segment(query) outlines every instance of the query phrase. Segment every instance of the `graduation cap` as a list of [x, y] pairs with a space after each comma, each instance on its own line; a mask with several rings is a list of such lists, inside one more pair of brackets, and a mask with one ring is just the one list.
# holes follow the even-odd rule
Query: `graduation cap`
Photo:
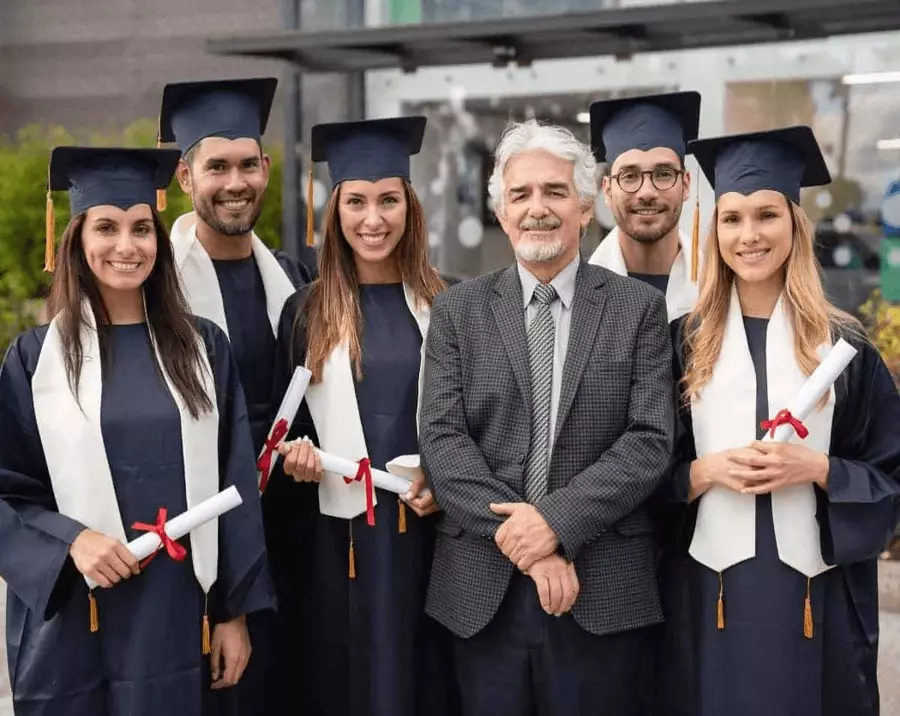
[[63, 146], [52, 149], [48, 173], [46, 229], [45, 271], [52, 272], [55, 266], [55, 214], [51, 191], [67, 191], [69, 195], [71, 216], [80, 214], [95, 206], [111, 205], [125, 210], [137, 204], [153, 204], [158, 190], [166, 188], [171, 181], [180, 158], [179, 150]]
[[[220, 137], [232, 140], [240, 138], [251, 138], [259, 142], [266, 128], [277, 85], [277, 78], [263, 78], [184, 82], [167, 84], [164, 89], [159, 119], [158, 144], [176, 142], [182, 153], [186, 153], [200, 141], [208, 137]], [[158, 197], [157, 207], [161, 212], [165, 207], [165, 196], [162, 192]]]
[[725, 193], [735, 192], [747, 195], [760, 190], [773, 190], [787, 195], [792, 202], [799, 204], [801, 187], [821, 186], [831, 182], [831, 177], [820, 148], [810, 127], [799, 125], [785, 128], [691, 141], [691, 148], [704, 174], [714, 189], [716, 201]]
[[312, 162], [327, 162], [334, 188], [349, 180], [362, 180], [374, 182], [392, 177], [410, 180], [410, 157], [421, 151], [427, 119], [423, 116], [392, 118], [319, 124], [312, 127], [311, 146], [311, 162], [308, 179], [307, 202], [307, 245], [313, 246], [314, 228]]
[[[592, 149], [598, 161], [612, 163], [624, 152], [634, 149], [646, 151], [660, 147], [670, 149], [683, 159], [689, 153], [688, 142], [697, 138], [699, 130], [701, 95], [695, 91], [680, 92], [597, 101], [590, 105], [590, 128]], [[693, 220], [691, 281], [696, 282], [698, 274], [699, 226], [699, 193], [698, 189]]]
[[621, 154], [631, 149], [648, 150], [659, 147], [669, 148], [682, 158], [689, 153], [686, 146], [689, 140], [696, 139], [699, 129], [701, 95], [695, 91], [680, 92], [596, 101], [590, 105], [590, 127], [592, 148], [598, 161], [612, 163]]

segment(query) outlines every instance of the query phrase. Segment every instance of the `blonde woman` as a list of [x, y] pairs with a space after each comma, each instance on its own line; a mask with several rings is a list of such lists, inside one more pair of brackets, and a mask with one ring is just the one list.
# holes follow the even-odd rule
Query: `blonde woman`
[[[680, 633], [681, 653], [663, 660], [662, 673], [689, 668], [680, 694], [663, 696], [659, 714], [688, 713], [698, 716], [875, 716], [878, 712], [876, 665], [878, 623], [876, 559], [892, 529], [892, 507], [900, 488], [900, 399], [884, 364], [856, 321], [827, 302], [814, 253], [813, 227], [799, 205], [800, 187], [827, 184], [831, 178], [809, 127], [793, 128], [691, 142], [691, 148], [716, 193], [716, 210], [707, 243], [698, 307], [673, 325], [681, 427], [676, 443], [671, 486], [673, 501], [688, 505], [681, 533], [684, 542], [668, 561], [677, 577], [669, 586], [670, 629]], [[787, 405], [833, 343], [843, 337], [860, 351], [829, 394], [796, 431], [807, 436], [784, 444], [760, 441], [771, 421]]]

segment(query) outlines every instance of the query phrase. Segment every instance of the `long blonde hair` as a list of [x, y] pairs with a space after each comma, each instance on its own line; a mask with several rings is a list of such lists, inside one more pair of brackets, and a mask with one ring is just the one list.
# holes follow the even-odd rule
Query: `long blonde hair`
[[[826, 296], [822, 280], [821, 267], [814, 253], [814, 228], [803, 209], [785, 197], [792, 217], [792, 246], [784, 266], [785, 276], [783, 304], [794, 331], [794, 345], [797, 362], [805, 375], [810, 375], [819, 364], [818, 348], [827, 341], [833, 341], [838, 333], [864, 337], [864, 329], [855, 318], [833, 305]], [[713, 214], [711, 227], [705, 242], [704, 265], [700, 280], [700, 294], [695, 309], [685, 318], [683, 339], [686, 362], [682, 383], [683, 394], [686, 401], [699, 396], [701, 390], [711, 378], [722, 347], [734, 280], [734, 273], [721, 256], [718, 245], [716, 208]]]
[[[323, 243], [319, 259], [319, 278], [311, 285], [306, 303], [298, 312], [294, 321], [294, 333], [301, 322], [305, 323], [307, 342], [307, 366], [312, 374], [312, 383], [321, 381], [323, 366], [333, 349], [344, 340], [348, 340], [350, 358], [357, 379], [362, 379], [361, 360], [361, 335], [362, 319], [358, 293], [359, 285], [352, 248], [343, 235], [340, 224], [339, 205], [340, 185], [332, 192], [326, 212]], [[429, 264], [427, 252], [427, 230], [423, 209], [410, 183], [403, 179], [403, 186], [407, 204], [407, 221], [404, 233], [394, 251], [402, 282], [410, 287], [417, 305], [431, 305], [435, 296], [447, 286], [436, 270]], [[293, 356], [293, 360], [303, 361], [303, 356]]]

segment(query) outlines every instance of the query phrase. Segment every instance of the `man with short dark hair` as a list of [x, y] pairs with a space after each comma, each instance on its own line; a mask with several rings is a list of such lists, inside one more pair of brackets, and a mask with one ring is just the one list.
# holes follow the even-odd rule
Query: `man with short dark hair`
[[588, 262], [644, 281], [666, 294], [669, 321], [691, 311], [697, 299], [696, 275], [699, 249], [678, 230], [683, 205], [690, 197], [691, 177], [685, 166], [686, 144], [699, 133], [700, 95], [696, 92], [680, 92], [594, 102], [590, 108], [592, 148], [597, 160], [608, 163], [602, 182], [603, 198], [612, 211], [617, 225], [602, 241]]
[[[270, 160], [260, 146], [278, 81], [273, 78], [176, 83], [165, 86], [160, 117], [160, 142], [176, 142], [183, 153], [176, 175], [183, 191], [191, 196], [194, 211], [178, 218], [172, 228], [171, 239], [181, 282], [192, 312], [215, 322], [229, 337], [246, 398], [255, 452], [260, 454], [272, 420], [271, 394], [277, 329], [284, 301], [311, 278], [305, 268], [283, 252], [269, 250], [252, 230], [261, 213], [269, 178]], [[237, 714], [278, 714], [272, 698], [283, 675], [277, 675], [276, 635], [271, 613], [252, 615], [248, 624], [254, 652], [242, 682], [237, 685]], [[262, 508], [265, 522], [268, 505], [264, 495]], [[275, 540], [267, 523], [267, 543]], [[245, 500], [258, 498], [255, 494], [242, 496]]]

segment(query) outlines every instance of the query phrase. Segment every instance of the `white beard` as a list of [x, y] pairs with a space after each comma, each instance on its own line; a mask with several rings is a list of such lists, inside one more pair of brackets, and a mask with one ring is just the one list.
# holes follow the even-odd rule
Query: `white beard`
[[556, 240], [521, 240], [515, 248], [516, 257], [523, 261], [533, 263], [539, 263], [551, 261], [555, 259], [563, 253], [565, 249], [563, 242]]

